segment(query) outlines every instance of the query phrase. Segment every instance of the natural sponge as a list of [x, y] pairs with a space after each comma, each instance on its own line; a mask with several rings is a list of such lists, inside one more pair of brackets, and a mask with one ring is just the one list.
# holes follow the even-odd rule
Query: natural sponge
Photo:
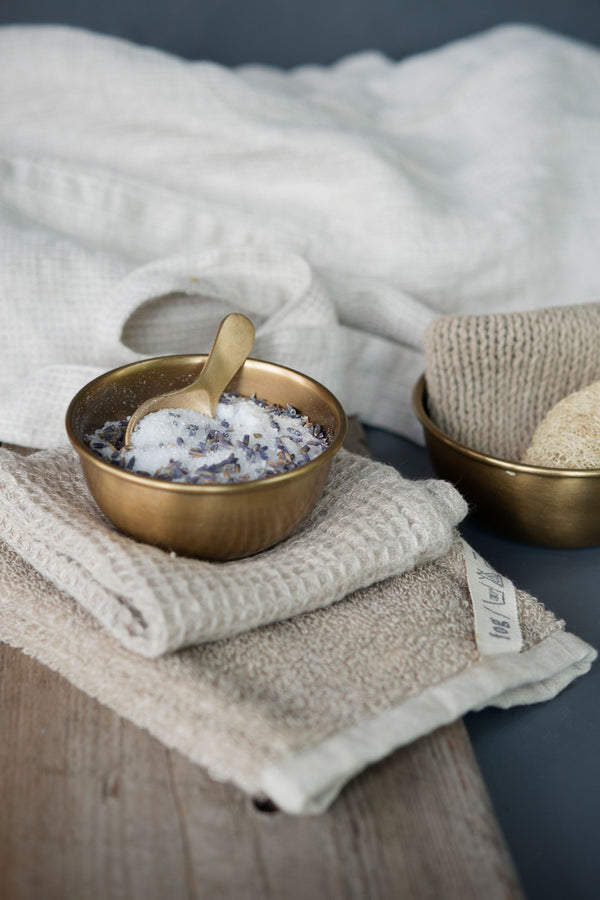
[[522, 462], [529, 464], [554, 468], [587, 469], [600, 468], [600, 381], [596, 381], [587, 387], [572, 393], [560, 401], [551, 409], [535, 431], [530, 443], [522, 457]]

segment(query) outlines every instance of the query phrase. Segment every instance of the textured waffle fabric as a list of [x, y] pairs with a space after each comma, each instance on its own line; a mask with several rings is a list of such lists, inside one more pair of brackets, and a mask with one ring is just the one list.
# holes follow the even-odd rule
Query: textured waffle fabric
[[595, 655], [590, 647], [563, 629], [562, 623], [525, 592], [516, 592], [525, 646], [520, 654], [479, 658], [473, 634], [473, 617], [459, 541], [440, 559], [359, 591], [339, 603], [229, 639], [200, 645], [152, 660], [126, 650], [85, 608], [45, 580], [8, 546], [0, 541], [0, 638], [45, 663], [91, 695], [207, 768], [212, 777], [231, 781], [245, 791], [270, 796], [281, 808], [293, 813], [314, 813], [325, 809], [348, 780], [368, 764], [472, 709], [493, 705], [502, 707], [547, 700], [588, 669]]
[[83, 384], [106, 370], [141, 357], [208, 350], [221, 317], [236, 309], [248, 314], [256, 326], [255, 356], [299, 369], [325, 383], [360, 420], [421, 440], [421, 430], [410, 406], [411, 389], [423, 369], [423, 333], [434, 315], [502, 312], [584, 302], [599, 297], [598, 214], [600, 203], [600, 50], [535, 28], [500, 27], [410, 59], [394, 61], [376, 53], [361, 53], [332, 66], [303, 66], [286, 72], [253, 65], [232, 70], [205, 61], [188, 61], [117, 39], [70, 28], [14, 26], [0, 29], [0, 360], [0, 441], [45, 449], [66, 442], [63, 423], [68, 401]]
[[340, 600], [352, 591], [439, 557], [449, 549], [453, 527], [465, 516], [468, 507], [454, 487], [438, 479], [419, 482], [404, 479], [395, 469], [343, 450], [336, 456], [324, 492], [311, 515], [290, 538], [269, 550], [248, 558], [223, 564], [172, 556], [164, 550], [131, 540], [116, 531], [100, 513], [86, 488], [76, 454], [70, 450], [42, 451], [25, 458], [0, 449], [0, 531], [5, 541], [47, 578], [72, 595], [104, 624], [126, 647], [151, 657], [194, 643], [225, 637]]
[[[294, 814], [324, 811], [353, 774], [399, 747], [473, 709], [492, 704], [502, 707], [547, 700], [588, 669], [596, 653], [525, 591], [515, 592], [523, 642], [522, 652], [482, 658], [478, 650], [461, 540], [450, 524], [465, 512], [457, 492], [441, 482], [410, 483], [385, 467], [343, 452], [337, 461], [328, 498], [338, 522], [328, 520], [324, 510], [298, 534], [297, 543], [306, 547], [302, 563], [293, 539], [280, 546], [280, 560], [272, 550], [258, 556], [270, 562], [266, 568], [226, 563], [218, 566], [177, 559], [118, 535], [100, 517], [83, 486], [74, 455], [59, 451], [43, 452], [21, 460], [4, 451], [1, 461], [0, 520], [8, 543], [0, 540], [0, 638], [36, 657], [91, 695], [207, 768], [212, 776], [231, 781], [247, 792], [269, 796], [283, 809]], [[166, 606], [176, 619], [197, 619], [186, 638], [204, 642], [151, 659], [165, 633]], [[323, 585], [318, 602], [328, 603], [328, 566], [347, 591], [342, 600], [286, 618], [307, 603], [307, 588], [314, 569]], [[373, 505], [363, 496], [363, 518], [373, 519], [366, 531], [352, 511], [362, 492], [373, 492]], [[115, 595], [115, 579], [133, 577], [138, 570], [136, 591]], [[354, 591], [349, 585], [369, 557], [373, 563], [364, 586]], [[142, 615], [154, 620], [155, 627], [131, 640]], [[394, 553], [403, 574], [382, 578]], [[340, 516], [336, 498], [339, 489], [348, 515]], [[225, 621], [230, 638], [213, 640]], [[284, 569], [287, 578], [271, 579], [272, 572]], [[351, 428], [355, 448], [360, 448], [360, 435]], [[327, 544], [322, 554], [314, 544], [314, 538]], [[375, 505], [387, 522], [382, 530]], [[92, 527], [93, 546], [84, 539]], [[259, 618], [270, 623], [252, 628]], [[366, 557], [360, 546], [369, 542]]]

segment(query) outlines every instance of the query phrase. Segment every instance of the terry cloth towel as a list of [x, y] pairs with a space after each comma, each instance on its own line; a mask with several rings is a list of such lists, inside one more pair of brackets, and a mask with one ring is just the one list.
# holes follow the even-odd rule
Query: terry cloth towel
[[596, 652], [569, 632], [541, 604], [523, 591], [516, 592], [523, 639], [522, 652], [482, 657], [477, 649], [460, 539], [440, 559], [354, 593], [337, 604], [231, 638], [197, 646], [152, 660], [127, 651], [83, 606], [45, 580], [12, 549], [0, 541], [0, 639], [32, 655], [99, 700], [208, 769], [213, 778], [231, 781], [250, 794], [266, 796], [288, 813], [317, 813], [325, 809], [354, 774], [398, 748], [471, 710], [489, 706], [505, 707], [548, 700], [590, 667]]
[[536, 430], [546, 415], [560, 400], [600, 379], [600, 302], [506, 314], [439, 317], [427, 327], [425, 338], [425, 369], [429, 412], [433, 421], [452, 438], [480, 452], [513, 461], [520, 461]]
[[103, 517], [87, 489], [77, 457], [71, 449], [47, 450], [25, 457], [0, 449], [0, 534], [5, 542], [50, 581], [79, 601], [126, 647], [150, 658], [192, 644], [230, 636], [339, 601], [351, 592], [439, 557], [449, 549], [454, 526], [467, 514], [466, 502], [452, 486], [440, 480], [409, 481], [393, 468], [342, 449], [335, 458], [323, 494], [312, 512], [291, 537], [267, 551], [241, 560], [222, 563], [180, 557], [122, 535]]
[[500, 312], [585, 302], [600, 297], [597, 239], [600, 219], [600, 50], [532, 27], [503, 26], [398, 63], [373, 52], [357, 54], [330, 67], [304, 66], [287, 72], [253, 65], [230, 70], [206, 61], [190, 62], [110, 37], [54, 26], [11, 26], [0, 29], [0, 441], [47, 448], [64, 443], [63, 415], [70, 398], [84, 383], [104, 370], [142, 356], [207, 351], [220, 319], [233, 309], [247, 313], [258, 328], [254, 355], [297, 368], [325, 383], [361, 420], [423, 440], [410, 403], [411, 388], [423, 369], [423, 333], [434, 315]]

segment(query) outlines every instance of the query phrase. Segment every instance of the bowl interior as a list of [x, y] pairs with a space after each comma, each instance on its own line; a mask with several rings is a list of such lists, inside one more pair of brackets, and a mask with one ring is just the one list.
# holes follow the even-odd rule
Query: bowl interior
[[[193, 381], [208, 356], [202, 354], [161, 357], [145, 360], [112, 370], [100, 376], [80, 390], [71, 403], [67, 414], [66, 425], [69, 436], [76, 449], [97, 459], [84, 442], [84, 437], [108, 421], [125, 418], [145, 400], [162, 393], [180, 388]], [[227, 389], [248, 397], [254, 394], [261, 399], [285, 407], [288, 403], [312, 421], [320, 425], [328, 440], [329, 446], [322, 456], [331, 457], [343, 443], [346, 430], [346, 418], [342, 407], [333, 394], [322, 385], [309, 377], [286, 367], [249, 358], [229, 385]]]

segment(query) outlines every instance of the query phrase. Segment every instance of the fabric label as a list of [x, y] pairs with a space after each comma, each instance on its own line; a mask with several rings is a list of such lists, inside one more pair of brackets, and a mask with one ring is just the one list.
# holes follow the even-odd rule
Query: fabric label
[[465, 541], [461, 538], [462, 549], [466, 565], [468, 585], [473, 605], [475, 621], [475, 636], [478, 649], [482, 656], [515, 652], [519, 652], [522, 646], [522, 636], [518, 616], [515, 588], [511, 581], [497, 572]]

